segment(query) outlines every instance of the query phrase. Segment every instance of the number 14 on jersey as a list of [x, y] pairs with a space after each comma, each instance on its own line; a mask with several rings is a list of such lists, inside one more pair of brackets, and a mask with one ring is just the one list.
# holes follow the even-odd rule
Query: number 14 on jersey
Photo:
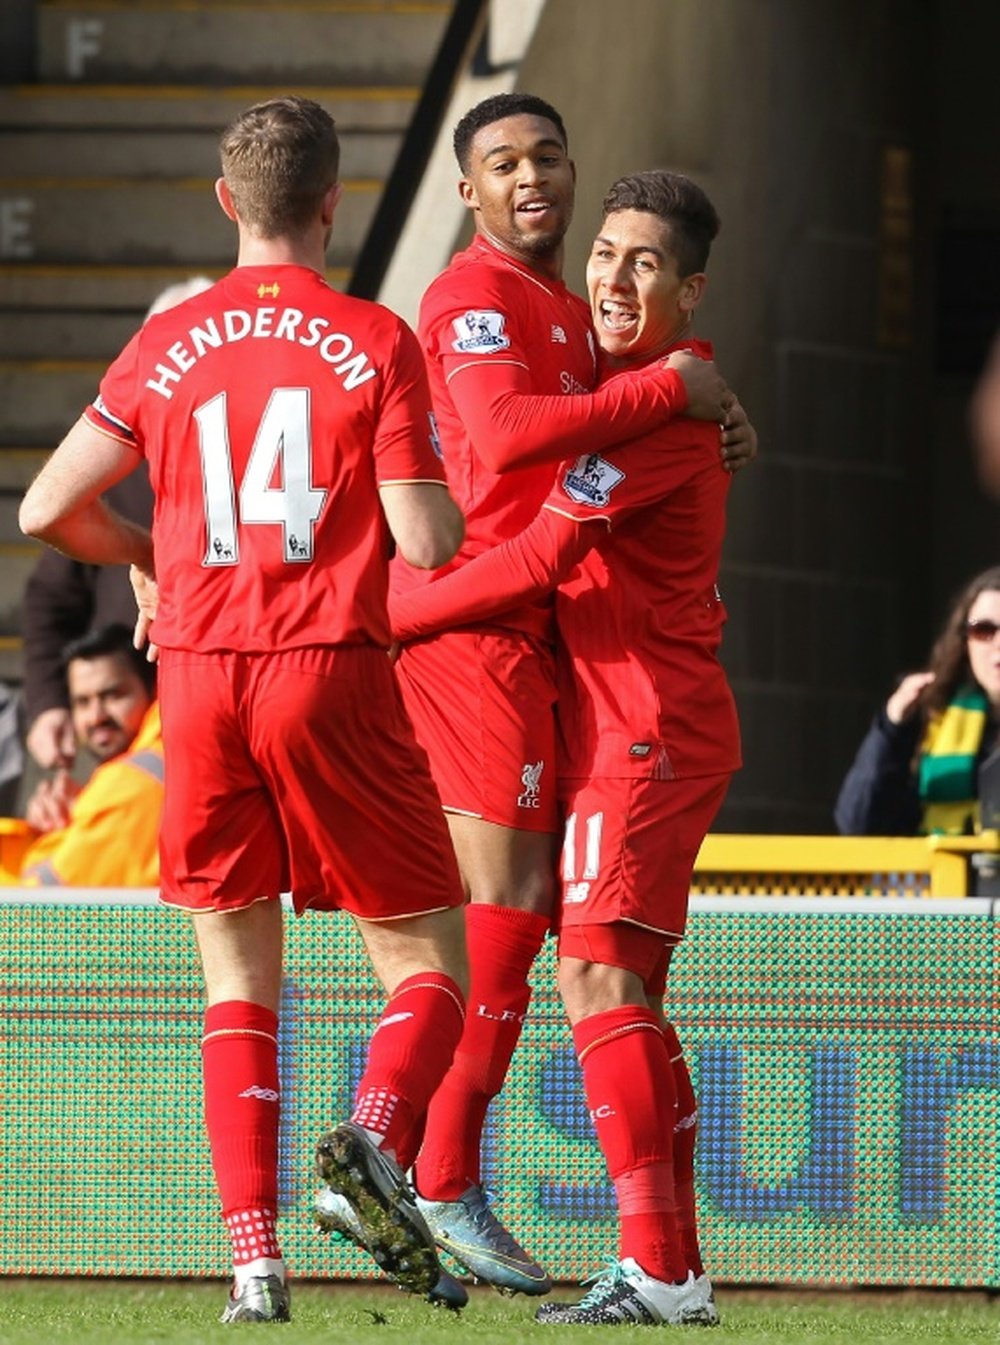
[[[259, 424], [243, 479], [237, 491], [230, 447], [227, 394], [223, 391], [193, 412], [198, 426], [203, 482], [207, 541], [204, 566], [231, 566], [239, 563], [239, 526], [246, 524], [278, 524], [282, 527], [283, 557], [287, 563], [308, 563], [313, 559], [313, 528], [322, 511], [328, 491], [313, 487], [310, 400], [309, 388], [274, 388]], [[277, 475], [280, 485], [271, 485]]]

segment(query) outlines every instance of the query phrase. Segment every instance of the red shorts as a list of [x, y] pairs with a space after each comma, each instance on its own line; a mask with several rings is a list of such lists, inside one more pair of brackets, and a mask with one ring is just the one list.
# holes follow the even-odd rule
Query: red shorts
[[662, 999], [666, 986], [670, 955], [677, 941], [664, 933], [622, 921], [603, 924], [573, 925], [562, 928], [559, 938], [559, 956], [576, 958], [587, 962], [615, 966], [631, 971], [642, 980], [645, 994], [652, 999]]
[[555, 670], [553, 650], [545, 641], [519, 632], [450, 632], [406, 646], [395, 668], [418, 739], [428, 753], [431, 769], [445, 811], [477, 817], [510, 828], [535, 832], [558, 831], [555, 767]]
[[159, 687], [166, 767], [164, 810], [161, 831], [161, 893], [163, 901], [194, 911], [239, 909], [291, 889], [296, 910], [341, 908], [365, 919], [386, 920], [462, 905], [463, 894], [449, 836], [423, 753], [415, 741], [386, 653], [371, 646], [338, 646], [267, 654], [161, 652]]
[[602, 925], [622, 921], [654, 931], [672, 942], [684, 937], [692, 872], [697, 853], [725, 796], [730, 776], [726, 775], [666, 781], [631, 778], [561, 779], [561, 800], [566, 818], [561, 870], [560, 952], [579, 957], [564, 944], [562, 934], [579, 926]]

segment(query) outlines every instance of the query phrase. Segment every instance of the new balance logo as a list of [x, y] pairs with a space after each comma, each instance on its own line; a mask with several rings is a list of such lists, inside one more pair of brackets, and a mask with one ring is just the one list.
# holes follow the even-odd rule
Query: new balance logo
[[567, 337], [564, 328], [557, 324], [553, 324], [551, 330], [551, 338], [552, 342], [557, 343], [567, 344]]
[[571, 882], [566, 885], [564, 893], [564, 902], [567, 904], [580, 904], [587, 900], [589, 893], [590, 882], [583, 882]]
[[273, 1102], [279, 1101], [280, 1097], [279, 1093], [273, 1089], [261, 1087], [257, 1085], [253, 1085], [237, 1095], [242, 1098], [257, 1098], [261, 1100]]

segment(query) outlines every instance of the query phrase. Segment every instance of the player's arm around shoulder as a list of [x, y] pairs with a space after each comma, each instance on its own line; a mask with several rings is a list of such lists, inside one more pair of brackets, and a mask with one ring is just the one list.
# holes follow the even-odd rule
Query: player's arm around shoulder
[[380, 500], [390, 531], [403, 558], [412, 566], [423, 569], [435, 569], [447, 563], [457, 552], [465, 536], [465, 518], [444, 482], [424, 481], [420, 482], [392, 482], [379, 486]]

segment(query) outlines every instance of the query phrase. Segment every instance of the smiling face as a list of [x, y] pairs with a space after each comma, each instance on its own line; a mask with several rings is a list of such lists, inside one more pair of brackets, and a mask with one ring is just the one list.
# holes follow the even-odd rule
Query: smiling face
[[971, 625], [974, 631], [989, 638], [973, 638], [973, 634], [968, 634], [966, 645], [969, 663], [973, 675], [986, 694], [994, 710], [1000, 710], [1000, 590], [988, 589], [978, 594], [969, 609], [967, 631]]
[[475, 213], [476, 228], [496, 246], [544, 274], [557, 278], [561, 275], [563, 241], [572, 216], [575, 187], [575, 170], [556, 125], [541, 116], [521, 114], [501, 119], [481, 128], [470, 142], [468, 170], [458, 186], [464, 203]]
[[704, 273], [680, 277], [671, 241], [671, 223], [650, 211], [625, 209], [607, 215], [592, 248], [587, 267], [587, 286], [595, 329], [603, 349], [615, 363], [643, 363], [670, 347], [689, 330], [693, 313], [703, 293], [706, 280]]

